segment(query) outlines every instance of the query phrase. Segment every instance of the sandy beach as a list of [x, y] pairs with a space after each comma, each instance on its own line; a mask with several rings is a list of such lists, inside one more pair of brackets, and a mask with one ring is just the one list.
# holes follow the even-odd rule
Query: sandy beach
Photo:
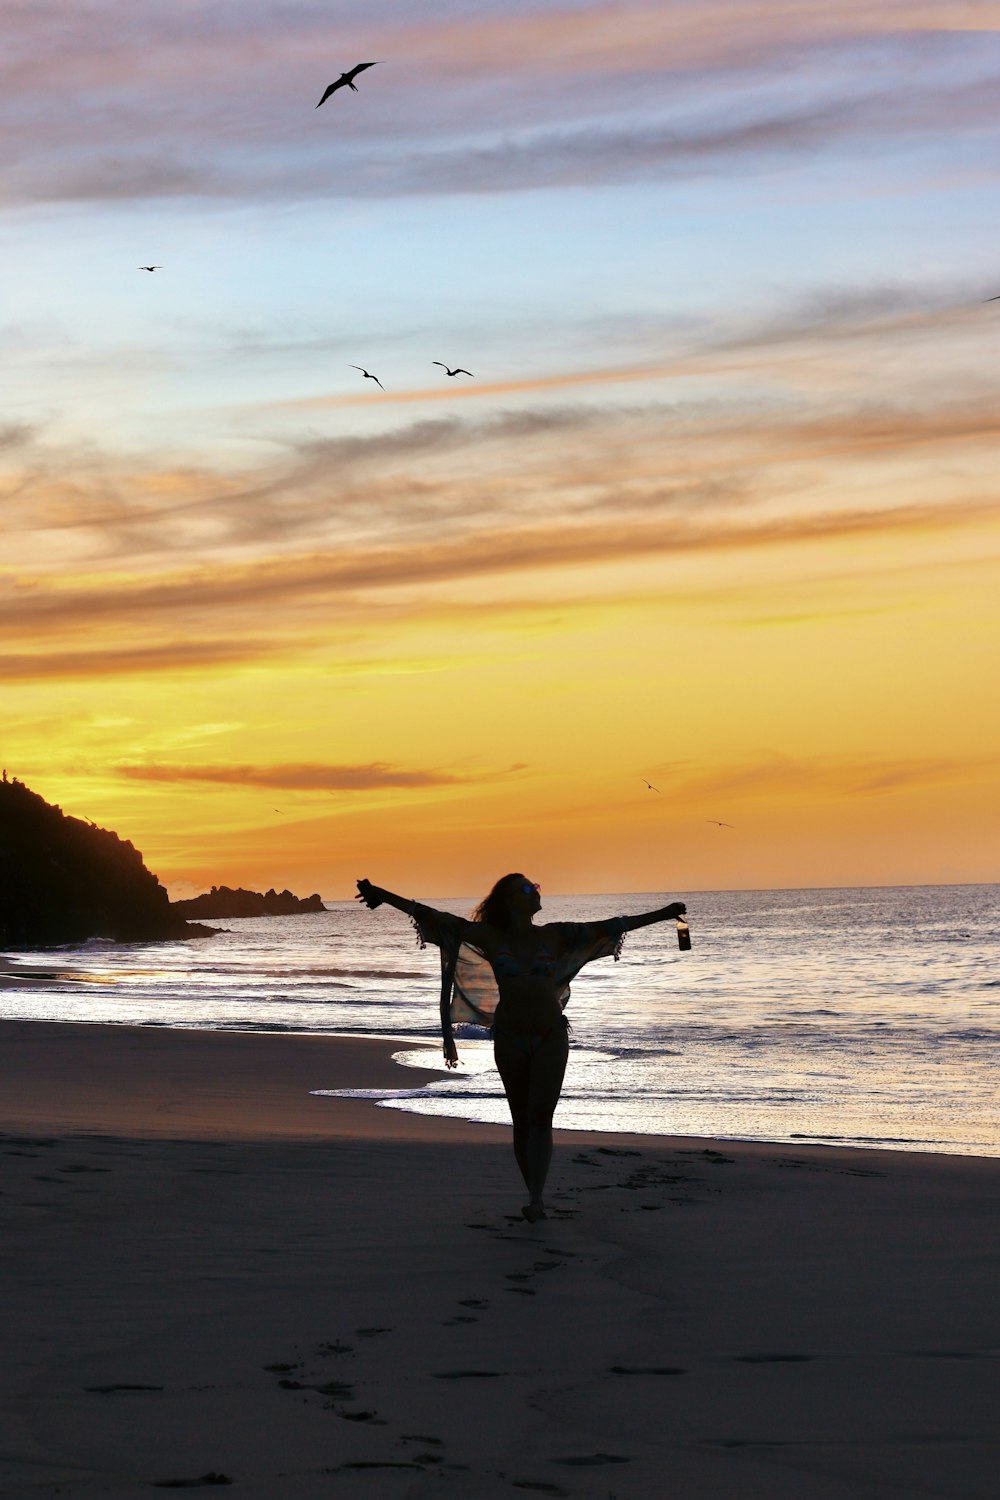
[[261, 1500], [324, 1497], [494, 1497], [538, 1494], [635, 1500], [666, 1494], [734, 1500], [873, 1500], [917, 1496], [993, 1497], [1000, 1449], [1000, 1160], [560, 1132], [546, 1223], [525, 1224], [505, 1131], [309, 1095], [312, 1088], [418, 1086], [422, 1074], [400, 1071], [383, 1041], [0, 1022], [4, 1336], [0, 1494], [141, 1497], [161, 1488], [225, 1488]]

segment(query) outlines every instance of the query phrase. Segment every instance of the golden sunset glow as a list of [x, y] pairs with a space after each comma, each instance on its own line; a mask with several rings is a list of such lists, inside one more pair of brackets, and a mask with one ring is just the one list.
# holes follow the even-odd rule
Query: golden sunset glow
[[[130, 837], [175, 895], [220, 882], [348, 895], [361, 873], [417, 895], [474, 895], [507, 869], [523, 868], [554, 892], [997, 880], [997, 451], [1000, 405], [1000, 263], [970, 230], [995, 211], [1000, 6], [747, 5], [483, 6], [426, 24], [407, 2], [374, 26], [305, 4], [297, 30], [274, 16], [207, 103], [207, 76], [240, 25], [236, 6], [180, 22], [155, 78], [102, 58], [101, 37], [121, 7], [107, 0], [80, 54], [35, 39], [65, 112], [31, 135], [39, 78], [23, 77], [9, 103], [36, 157], [8, 167], [0, 199], [24, 300], [7, 336], [17, 390], [0, 431], [6, 768], [52, 802]], [[324, 117], [306, 118], [330, 69], [322, 58], [392, 58]], [[878, 93], [850, 81], [853, 49], [877, 47], [885, 64]], [[114, 122], [141, 88], [149, 106], [138, 148]], [[256, 125], [233, 101], [266, 76]], [[471, 380], [448, 379], [432, 360], [469, 365]], [[214, 120], [208, 158], [192, 142]], [[169, 99], [178, 137], [162, 133]], [[350, 366], [378, 373], [382, 393]]]

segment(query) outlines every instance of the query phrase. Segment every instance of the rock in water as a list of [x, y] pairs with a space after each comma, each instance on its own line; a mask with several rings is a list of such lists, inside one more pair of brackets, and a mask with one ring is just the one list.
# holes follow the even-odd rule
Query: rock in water
[[197, 897], [172, 903], [174, 912], [189, 917], [226, 918], [238, 918], [312, 913], [326, 911], [325, 905], [318, 893], [301, 899], [288, 890], [277, 892], [272, 888], [263, 893], [239, 888], [233, 889], [226, 886], [212, 886], [210, 891]]

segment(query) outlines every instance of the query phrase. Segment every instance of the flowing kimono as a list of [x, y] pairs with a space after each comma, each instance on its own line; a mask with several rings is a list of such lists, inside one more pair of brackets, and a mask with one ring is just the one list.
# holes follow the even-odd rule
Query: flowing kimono
[[[421, 947], [431, 944], [439, 948], [441, 957], [441, 1022], [445, 1055], [451, 1055], [454, 1025], [471, 1023], [491, 1029], [499, 996], [497, 982], [488, 958], [469, 938], [476, 925], [466, 919], [415, 902], [411, 918]], [[548, 950], [553, 956], [552, 978], [561, 1008], [565, 1008], [570, 996], [570, 983], [586, 964], [608, 955], [618, 961], [625, 936], [625, 918], [619, 917], [588, 923], [566, 922], [540, 925], [536, 930], [544, 934]]]

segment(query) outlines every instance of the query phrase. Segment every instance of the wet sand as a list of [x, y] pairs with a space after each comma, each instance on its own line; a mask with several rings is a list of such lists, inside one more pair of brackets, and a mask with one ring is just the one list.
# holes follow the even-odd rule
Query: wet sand
[[506, 1130], [401, 1114], [362, 1102], [310, 1097], [317, 1088], [419, 1086], [422, 1074], [394, 1066], [387, 1042], [0, 1022], [0, 1215], [3, 1226], [0, 1494], [132, 1498], [182, 1487], [273, 1500], [546, 1495], [642, 1500], [667, 1493], [689, 1500], [911, 1500], [912, 1496], [994, 1497], [1000, 1447], [1000, 1160], [560, 1132], [547, 1221], [525, 1224]]

